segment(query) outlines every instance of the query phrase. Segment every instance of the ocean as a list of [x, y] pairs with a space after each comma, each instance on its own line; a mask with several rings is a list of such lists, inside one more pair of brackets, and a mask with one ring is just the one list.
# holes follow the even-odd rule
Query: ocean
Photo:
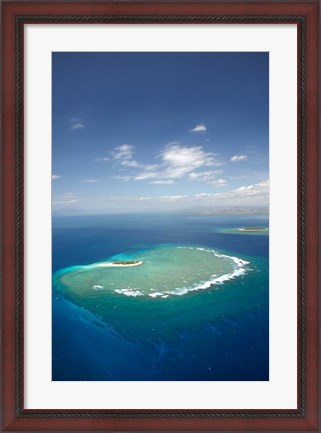
[[[53, 217], [52, 269], [53, 273], [52, 302], [52, 381], [269, 381], [269, 230], [245, 232], [237, 229], [244, 227], [268, 228], [268, 215], [179, 215], [125, 214], [113, 215]], [[143, 263], [136, 266], [112, 266], [113, 261], [129, 261]]]

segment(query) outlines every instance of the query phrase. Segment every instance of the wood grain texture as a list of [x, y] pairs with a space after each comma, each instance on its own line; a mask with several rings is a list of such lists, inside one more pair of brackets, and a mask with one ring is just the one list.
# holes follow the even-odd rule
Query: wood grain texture
[[[208, 431], [303, 431], [319, 431], [320, 402], [319, 397], [319, 159], [319, 17], [320, 5], [318, 1], [226, 1], [217, 2], [212, 0], [207, 2], [178, 1], [130, 3], [126, 1], [114, 2], [45, 2], [9, 1], [3, 2], [3, 144], [2, 148], [3, 168], [3, 200], [1, 204], [3, 223], [2, 329], [2, 398], [3, 431]], [[186, 22], [201, 23], [194, 17], [217, 18], [212, 22], [277, 23], [297, 23], [304, 38], [299, 40], [298, 59], [298, 232], [298, 330], [298, 410], [223, 411], [156, 411], [24, 410], [23, 403], [23, 172], [23, 23], [98, 23], [104, 22], [104, 17], [112, 17], [114, 22], [134, 22], [140, 24], [150, 22]]]

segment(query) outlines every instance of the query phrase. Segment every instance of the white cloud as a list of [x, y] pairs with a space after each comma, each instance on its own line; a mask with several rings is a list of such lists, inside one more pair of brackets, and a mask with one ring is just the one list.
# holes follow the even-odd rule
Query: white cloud
[[[141, 169], [134, 174], [129, 173], [134, 180], [141, 180], [154, 179], [160, 183], [160, 181], [173, 180], [183, 177], [202, 167], [220, 166], [222, 163], [218, 161], [213, 153], [204, 151], [202, 146], [185, 146], [176, 142], [166, 145], [158, 156], [160, 163], [156, 164], [143, 164], [138, 162], [132, 158], [133, 154], [133, 147], [129, 145], [124, 145], [117, 147], [113, 153], [113, 158], [119, 161], [119, 170], [123, 170], [124, 167], [131, 169]], [[219, 173], [211, 171], [212, 176]], [[194, 175], [195, 180], [198, 174]], [[208, 177], [210, 172], [207, 172]]]
[[98, 157], [100, 158], [95, 158], [95, 161], [99, 162], [104, 161], [108, 161], [111, 159], [107, 157]]
[[75, 119], [71, 121], [73, 122], [72, 123], [70, 129], [73, 130], [77, 130], [85, 128], [85, 125], [79, 121]]
[[241, 186], [241, 187], [219, 193], [201, 193], [190, 195], [167, 195], [151, 196], [109, 195], [109, 194], [81, 196], [76, 197], [64, 195], [57, 197], [53, 202], [53, 211], [67, 214], [74, 213], [89, 214], [87, 213], [134, 212], [146, 211], [151, 212], [186, 211], [197, 212], [203, 209], [207, 210], [215, 207], [226, 208], [237, 206], [266, 207], [269, 205], [269, 181], [266, 180], [255, 184]]
[[52, 204], [55, 205], [68, 205], [72, 204], [77, 203], [78, 200], [74, 199], [69, 200], [55, 201], [54, 200]]
[[141, 164], [140, 164], [136, 161], [132, 159], [124, 159], [121, 163], [121, 165], [128, 167], [132, 167], [136, 168], [141, 167]]
[[89, 183], [96, 183], [99, 181], [96, 179], [85, 179], [84, 182]]
[[123, 175], [125, 176], [118, 175], [116, 176], [112, 176], [112, 178], [118, 180], [122, 180], [126, 182], [127, 182], [132, 179], [132, 176], [128, 175], [129, 176]]
[[172, 180], [159, 180], [150, 182], [152, 184], [172, 184], [175, 182]]
[[230, 161], [233, 162], [238, 162], [247, 160], [247, 156], [245, 155], [233, 155], [235, 156], [231, 157]]
[[189, 198], [191, 196], [185, 195], [167, 195], [163, 196], [143, 196], [136, 198], [140, 201], [150, 201], [152, 200], [154, 202], [177, 202], [182, 201]]
[[178, 178], [188, 174], [198, 168], [208, 166], [216, 166], [221, 165], [215, 158], [214, 154], [210, 152], [204, 152], [202, 146], [193, 146], [189, 147], [180, 145], [170, 145], [165, 147], [164, 151], [161, 153], [161, 157], [165, 166], [163, 173], [163, 177]]
[[133, 154], [133, 146], [132, 146], [128, 144], [124, 144], [115, 148], [115, 149], [112, 153], [114, 159], [131, 159]]
[[78, 193], [68, 192], [67, 192], [63, 194], [62, 199], [66, 199], [67, 200], [72, 199], [76, 199], [78, 197]]
[[190, 130], [191, 132], [198, 133], [205, 133], [207, 130], [207, 128], [205, 124], [197, 124], [194, 128]]
[[196, 198], [203, 197], [212, 196], [213, 194], [204, 193], [200, 193], [195, 195]]
[[214, 177], [218, 175], [223, 173], [223, 170], [209, 170], [207, 171], [195, 172], [191, 172], [189, 175], [190, 180], [194, 180], [201, 181], [210, 182], [214, 180]]
[[[142, 201], [147, 200], [150, 202], [150, 206], [155, 206], [157, 209], [158, 204], [163, 202], [176, 203], [182, 208], [191, 208], [201, 206], [234, 206], [238, 205], [251, 206], [267, 206], [269, 201], [269, 181], [266, 180], [259, 183], [240, 187], [232, 190], [219, 193], [204, 193], [204, 192], [192, 195], [170, 195], [164, 196], [142, 197], [138, 199]], [[218, 179], [216, 182], [218, 186], [226, 185], [226, 179]]]
[[269, 193], [269, 180], [265, 180], [259, 183], [246, 186], [242, 186], [233, 190], [221, 193], [215, 194], [215, 197], [222, 200], [231, 200], [237, 202], [249, 200], [253, 200], [253, 205], [255, 205], [257, 201], [268, 201]]
[[234, 180], [243, 180], [248, 178], [248, 176], [246, 175], [242, 175], [238, 176], [229, 176], [229, 179]]
[[153, 178], [157, 178], [161, 177], [161, 174], [158, 172], [152, 172], [146, 171], [139, 174], [134, 177], [135, 180], [144, 180]]
[[226, 180], [221, 178], [222, 179], [214, 180], [211, 182], [210, 183], [215, 186], [225, 186], [227, 182]]
[[62, 176], [58, 175], [52, 175], [52, 180], [54, 180], [62, 178]]
[[174, 202], [181, 201], [190, 197], [187, 195], [174, 195], [176, 196], [170, 195], [172, 196], [162, 196], [158, 197], [161, 201], [165, 201]]
[[[203, 207], [207, 208], [213, 206], [250, 206], [254, 207], [263, 206], [268, 206], [269, 200], [269, 181], [266, 180], [259, 183], [240, 187], [232, 190], [219, 193], [204, 193], [204, 192], [192, 195], [169, 195], [157, 196], [139, 197], [136, 199], [143, 202], [145, 201], [149, 203], [148, 205], [150, 209], [159, 209], [167, 203], [172, 205], [174, 209], [190, 209]], [[226, 185], [225, 179], [217, 179], [217, 186]]]

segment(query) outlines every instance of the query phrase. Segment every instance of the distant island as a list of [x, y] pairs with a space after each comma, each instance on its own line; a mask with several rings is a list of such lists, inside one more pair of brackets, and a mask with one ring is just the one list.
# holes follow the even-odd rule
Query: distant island
[[228, 208], [230, 209], [225, 208], [224, 209], [220, 209], [202, 210], [195, 213], [193, 214], [200, 215], [260, 215], [264, 215], [269, 214], [269, 208]]
[[260, 227], [243, 227], [245, 228], [240, 228], [237, 230], [244, 231], [252, 232], [259, 231], [264, 231], [268, 230], [268, 228]]

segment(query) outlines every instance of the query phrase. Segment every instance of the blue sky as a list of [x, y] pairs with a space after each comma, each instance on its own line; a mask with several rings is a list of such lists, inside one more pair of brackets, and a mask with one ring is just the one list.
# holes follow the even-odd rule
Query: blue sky
[[52, 169], [52, 197], [54, 213], [62, 214], [179, 210], [225, 206], [268, 206], [268, 110], [268, 53], [52, 53], [53, 98]]

